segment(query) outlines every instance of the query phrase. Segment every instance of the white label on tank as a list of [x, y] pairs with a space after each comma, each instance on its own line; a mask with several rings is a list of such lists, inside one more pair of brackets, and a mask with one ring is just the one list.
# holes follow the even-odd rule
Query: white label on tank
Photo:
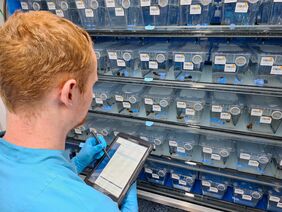
[[175, 141], [171, 141], [170, 139], [169, 144], [169, 146], [177, 147], [177, 142]]
[[208, 154], [212, 154], [212, 148], [207, 147], [203, 147], [203, 152]]
[[248, 8], [249, 6], [247, 2], [237, 2], [236, 4], [235, 13], [247, 13], [248, 12]]
[[98, 104], [103, 104], [103, 102], [102, 98], [97, 98], [99, 97], [95, 98], [95, 102]]
[[174, 180], [175, 179], [179, 180], [180, 179], [179, 175], [172, 173], [171, 176]]
[[271, 196], [270, 195], [269, 200], [275, 202], [280, 202], [280, 198], [275, 196]]
[[278, 202], [280, 203], [277, 203], [277, 207], [280, 208], [282, 208], [282, 202]]
[[198, 5], [191, 5], [190, 8], [190, 14], [192, 15], [201, 14], [201, 9], [202, 11], [201, 5], [197, 4]]
[[183, 65], [183, 69], [186, 70], [193, 70], [194, 68], [194, 64], [191, 62], [184, 62]]
[[148, 173], [153, 173], [151, 169], [147, 168], [145, 168], [145, 172]]
[[282, 166], [282, 159], [280, 162], [280, 166]]
[[191, 5], [192, 0], [180, 0], [180, 5]]
[[117, 101], [123, 101], [124, 100], [122, 96], [118, 95], [115, 95], [116, 102]]
[[277, 75], [282, 75], [282, 66], [272, 66], [270, 74]]
[[267, 124], [271, 124], [272, 120], [272, 118], [267, 116], [261, 116], [260, 119], [260, 123]]
[[251, 156], [250, 154], [244, 153], [240, 153], [240, 159], [249, 160], [250, 160]]
[[158, 6], [150, 6], [150, 15], [156, 16], [160, 15], [160, 10]]
[[185, 56], [182, 54], [175, 54], [175, 56], [174, 61], [177, 62], [185, 62]]
[[243, 195], [244, 193], [244, 191], [240, 189], [236, 188], [235, 187], [234, 193]]
[[202, 180], [202, 185], [208, 187], [212, 186], [211, 185], [210, 182]]
[[212, 112], [222, 112], [222, 106], [216, 105], [212, 105]]
[[255, 160], [249, 160], [248, 164], [249, 166], [258, 167], [259, 166], [259, 162]]
[[211, 159], [215, 160], [219, 160], [217, 161], [221, 160], [221, 156], [217, 154], [211, 154]]
[[237, 0], [224, 0], [224, 3], [233, 3], [237, 2]]
[[115, 16], [124, 16], [125, 15], [124, 10], [123, 8], [115, 8]]
[[162, 111], [161, 110], [161, 106], [157, 105], [153, 105], [152, 110], [158, 112]]
[[75, 2], [76, 4], [77, 9], [84, 9], [85, 7], [84, 2], [82, 1], [77, 1]]
[[262, 116], [263, 112], [261, 109], [252, 109], [251, 112], [251, 116]]
[[225, 120], [230, 120], [231, 118], [231, 114], [229, 113], [222, 112], [220, 115], [220, 119]]
[[248, 195], [244, 195], [246, 194], [242, 195], [242, 199], [250, 201], [252, 200], [252, 196]]
[[179, 180], [179, 184], [182, 185], [186, 186], [187, 184], [187, 182], [183, 180]]
[[187, 108], [185, 111], [186, 116], [187, 115], [194, 116], [195, 114], [195, 110], [193, 109]]
[[211, 192], [218, 193], [218, 189], [215, 187], [210, 187], [209, 190]]
[[57, 10], [55, 11], [57, 16], [62, 17], [64, 17], [64, 14], [62, 10]]
[[149, 59], [150, 59], [148, 54], [140, 54], [140, 60], [143, 61], [149, 61]]
[[275, 3], [282, 3], [282, 0], [274, 0]]
[[108, 52], [109, 59], [113, 60], [117, 60], [117, 53], [115, 52]]
[[272, 57], [262, 57], [260, 63], [261, 66], [273, 66], [274, 62], [274, 58]]
[[111, 8], [115, 7], [115, 0], [106, 0], [106, 7]]
[[226, 63], [226, 57], [224, 56], [215, 56], [215, 62], [213, 63], [220, 65], [225, 65]]
[[85, 13], [86, 17], [94, 17], [94, 14], [92, 9], [85, 9]]
[[153, 105], [153, 100], [149, 98], [145, 98], [145, 100], [144, 98], [145, 104], [149, 105]]
[[123, 60], [118, 59], [117, 61], [117, 65], [120, 67], [125, 67], [126, 65], [125, 61]]
[[159, 179], [159, 175], [153, 173], [152, 176], [153, 178], [158, 179]]
[[149, 61], [149, 68], [152, 69], [158, 69], [158, 63], [155, 61]]
[[150, 6], [151, 4], [151, 0], [141, 0], [141, 7]]
[[24, 10], [28, 10], [28, 4], [25, 2], [21, 2], [21, 8]]
[[184, 153], [185, 153], [185, 149], [182, 147], [177, 147], [177, 152]]
[[80, 134], [81, 136], [82, 132], [79, 128], [75, 128], [74, 131], [76, 134]]
[[177, 102], [177, 108], [186, 108], [186, 103], [184, 102]]
[[55, 10], [56, 8], [55, 3], [53, 2], [47, 2], [48, 9], [51, 10]]
[[131, 108], [131, 104], [128, 102], [124, 102], [122, 103], [124, 108]]
[[236, 65], [234, 64], [225, 64], [224, 71], [225, 72], [233, 73], [236, 72]]

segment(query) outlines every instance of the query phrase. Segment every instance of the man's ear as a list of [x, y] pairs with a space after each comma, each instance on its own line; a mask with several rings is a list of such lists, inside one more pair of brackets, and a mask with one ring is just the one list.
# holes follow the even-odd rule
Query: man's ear
[[60, 96], [59, 96], [61, 103], [62, 103], [67, 106], [71, 106], [75, 97], [76, 94], [77, 96], [77, 91], [75, 91], [79, 88], [77, 88], [77, 84], [76, 80], [72, 79], [71, 79], [69, 80], [68, 80], [64, 83], [62, 88], [61, 89]]

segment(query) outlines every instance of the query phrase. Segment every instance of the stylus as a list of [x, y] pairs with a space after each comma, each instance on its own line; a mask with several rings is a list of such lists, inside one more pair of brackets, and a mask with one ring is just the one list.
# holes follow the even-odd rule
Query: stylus
[[[89, 130], [90, 132], [97, 141], [100, 145], [101, 143], [101, 142], [98, 137], [97, 134], [96, 130], [92, 128]], [[103, 151], [106, 156], [110, 159], [110, 157], [106, 150], [106, 148], [103, 148]]]

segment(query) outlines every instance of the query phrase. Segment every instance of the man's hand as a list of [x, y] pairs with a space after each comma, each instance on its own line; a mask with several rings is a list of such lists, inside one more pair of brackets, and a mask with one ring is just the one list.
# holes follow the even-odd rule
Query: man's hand
[[137, 193], [137, 188], [136, 181], [130, 188], [122, 204], [121, 209], [122, 212], [138, 212], [138, 208]]
[[92, 162], [102, 157], [104, 153], [102, 150], [107, 146], [107, 144], [103, 136], [102, 135], [98, 135], [98, 140], [99, 138], [100, 143], [93, 137], [88, 138], [78, 154], [72, 159], [72, 161], [75, 165], [77, 169], [77, 172], [80, 173]]

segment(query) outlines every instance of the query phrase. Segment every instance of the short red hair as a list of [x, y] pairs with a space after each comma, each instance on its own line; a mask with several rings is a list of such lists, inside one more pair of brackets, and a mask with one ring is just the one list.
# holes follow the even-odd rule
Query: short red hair
[[25, 13], [17, 12], [12, 16], [8, 20], [0, 29], [0, 93], [7, 107], [10, 112], [15, 112], [19, 109], [26, 109], [31, 108], [39, 103], [47, 92], [52, 89], [63, 84], [67, 79], [72, 78], [76, 79], [81, 92], [84, 92], [86, 82], [90, 74], [94, 70], [90, 70], [90, 66], [93, 59], [93, 52], [91, 39], [87, 32], [65, 19], [44, 11], [39, 11], [35, 12], [29, 12]]

